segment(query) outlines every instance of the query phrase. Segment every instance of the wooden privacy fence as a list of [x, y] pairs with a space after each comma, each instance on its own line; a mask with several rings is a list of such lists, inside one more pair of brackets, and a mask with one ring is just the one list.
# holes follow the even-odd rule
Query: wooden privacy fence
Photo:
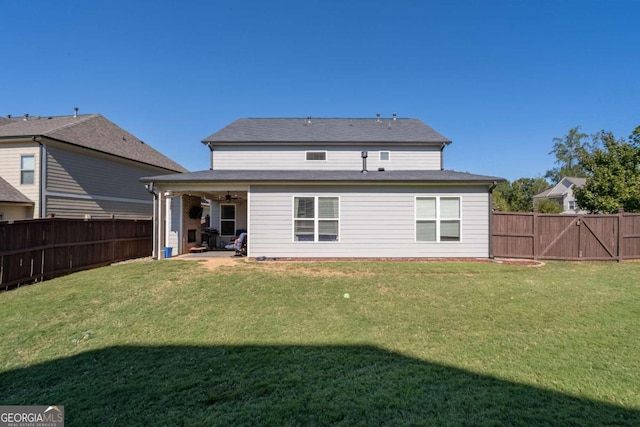
[[640, 259], [640, 214], [620, 212], [616, 214], [604, 215], [578, 215], [500, 212], [494, 212], [492, 219], [492, 257], [561, 260], [579, 260], [588, 261]]
[[17, 286], [23, 283], [46, 280], [80, 270], [106, 265], [113, 262], [148, 256], [152, 254], [152, 229], [153, 225], [151, 220], [131, 220], [117, 219], [95, 220], [48, 218], [42, 219], [18, 221], [11, 223], [0, 223], [0, 290]]

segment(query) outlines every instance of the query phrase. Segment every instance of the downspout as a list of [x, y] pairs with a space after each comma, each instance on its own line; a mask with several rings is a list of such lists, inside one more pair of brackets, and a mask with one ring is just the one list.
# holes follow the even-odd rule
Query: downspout
[[148, 183], [150, 184], [145, 185], [148, 191], [152, 194], [154, 199], [153, 202], [153, 214], [152, 218], [153, 224], [152, 229], [153, 227], [152, 250], [152, 259], [158, 259], [157, 248], [157, 241], [158, 229], [157, 231], [158, 221], [157, 213], [158, 205], [158, 195], [155, 190], [153, 181]]
[[[46, 218], [46, 205], [45, 201], [46, 181], [46, 175], [45, 171], [46, 165], [46, 153], [44, 145], [37, 136], [33, 136], [32, 139], [34, 142], [38, 143], [39, 147], [39, 199], [38, 208], [39, 212], [37, 214], [39, 218]], [[36, 212], [33, 213], [36, 215]]]
[[443, 157], [443, 152], [446, 145], [446, 143], [442, 143], [440, 150], [441, 151], [440, 160], [440, 170], [444, 170]]
[[488, 211], [488, 215], [489, 219], [488, 224], [488, 238], [489, 246], [488, 244], [489, 254], [489, 258], [492, 259], [494, 258], [493, 253], [493, 235], [492, 230], [493, 232], [493, 196], [492, 192], [496, 187], [498, 183], [495, 181], [489, 186], [488, 197], [489, 204]]
[[208, 141], [207, 145], [210, 150], [210, 170], [213, 170], [213, 147], [211, 143], [209, 142]]

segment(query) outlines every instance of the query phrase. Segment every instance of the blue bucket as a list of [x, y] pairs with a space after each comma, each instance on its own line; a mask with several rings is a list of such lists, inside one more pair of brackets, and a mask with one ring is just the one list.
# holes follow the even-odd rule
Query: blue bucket
[[172, 256], [172, 252], [173, 248], [171, 247], [164, 247], [164, 258], [166, 259], [171, 257]]

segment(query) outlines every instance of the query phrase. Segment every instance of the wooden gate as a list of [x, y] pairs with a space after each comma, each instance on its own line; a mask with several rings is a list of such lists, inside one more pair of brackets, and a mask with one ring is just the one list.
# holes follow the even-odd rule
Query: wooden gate
[[539, 227], [539, 245], [537, 258], [553, 260], [618, 260], [619, 250], [619, 229], [617, 216], [601, 215], [597, 216], [573, 215], [569, 216], [542, 216], [538, 217]]

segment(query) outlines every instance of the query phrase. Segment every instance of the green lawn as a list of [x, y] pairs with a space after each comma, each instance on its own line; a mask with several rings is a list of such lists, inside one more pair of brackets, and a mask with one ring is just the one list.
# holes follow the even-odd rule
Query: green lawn
[[0, 404], [65, 405], [67, 425], [253, 425], [640, 425], [640, 263], [549, 263], [541, 268], [487, 263], [396, 262], [290, 263], [281, 262], [239, 262], [210, 272], [195, 263], [182, 261], [151, 261], [122, 264], [76, 274], [0, 294]]

